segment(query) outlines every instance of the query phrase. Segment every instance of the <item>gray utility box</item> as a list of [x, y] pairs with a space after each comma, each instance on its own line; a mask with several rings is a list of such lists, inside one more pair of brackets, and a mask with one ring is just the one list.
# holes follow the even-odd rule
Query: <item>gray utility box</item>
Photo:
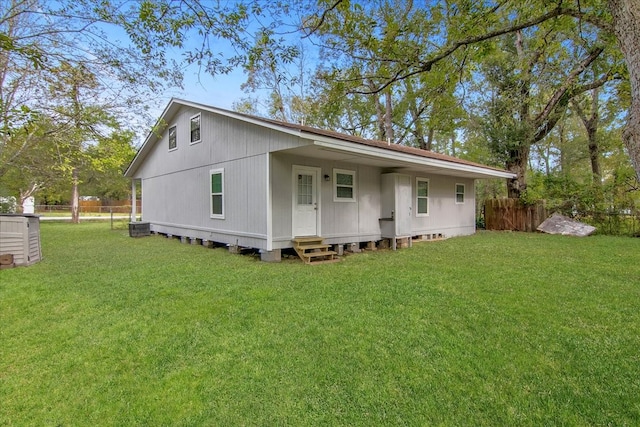
[[12, 255], [14, 266], [25, 266], [30, 265], [41, 260], [42, 256], [40, 238], [40, 221], [38, 216], [31, 214], [0, 214], [0, 255]]
[[129, 233], [130, 237], [141, 237], [150, 235], [150, 222], [129, 222]]

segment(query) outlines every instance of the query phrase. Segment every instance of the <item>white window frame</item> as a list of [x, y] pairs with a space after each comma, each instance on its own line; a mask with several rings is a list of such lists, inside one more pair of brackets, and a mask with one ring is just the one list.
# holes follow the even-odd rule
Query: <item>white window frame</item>
[[[416, 217], [428, 217], [430, 210], [430, 180], [427, 178], [416, 177], [416, 191], [415, 195], [416, 207], [415, 206]], [[426, 182], [427, 186], [427, 196], [419, 196], [418, 192], [419, 188], [419, 182]], [[423, 213], [419, 212], [419, 198], [426, 198], [427, 202], [427, 212]]]
[[[225, 219], [225, 202], [224, 198], [225, 188], [224, 184], [225, 182], [224, 172], [224, 168], [219, 169], [214, 169], [210, 170], [209, 175], [209, 184], [210, 190], [209, 194], [210, 212], [210, 217], [213, 219]], [[221, 174], [221, 187], [222, 191], [219, 193], [214, 193], [212, 186], [212, 176], [216, 174]], [[213, 195], [220, 195], [222, 200], [222, 211], [219, 215], [213, 212]]]
[[[201, 113], [199, 113], [194, 115], [189, 118], [189, 135], [190, 145], [196, 144], [201, 142], [202, 140], [202, 120]], [[191, 130], [192, 120], [197, 117], [198, 118], [199, 130], [199, 139], [194, 141], [191, 140], [192, 136], [192, 128]]]
[[[456, 183], [455, 186], [455, 203], [458, 204], [465, 204], [466, 192], [466, 188], [465, 184], [461, 183]], [[462, 188], [462, 193], [458, 193], [458, 187], [461, 186]], [[458, 195], [461, 194], [462, 196], [462, 201], [458, 201]]]
[[[334, 202], [356, 202], [356, 192], [357, 188], [356, 183], [356, 172], [352, 170], [337, 169], [333, 169], [333, 198]], [[340, 187], [348, 187], [352, 188], [352, 198], [338, 197], [338, 184], [337, 175], [339, 174], [348, 175], [352, 176], [352, 186], [344, 185], [340, 185]]]
[[[168, 140], [168, 147], [169, 147], [168, 151], [173, 151], [177, 150], [178, 146], [177, 142], [177, 125], [174, 125], [169, 127], [167, 132]], [[174, 129], [175, 141], [175, 147], [172, 148], [170, 145], [171, 143], [171, 130]]]

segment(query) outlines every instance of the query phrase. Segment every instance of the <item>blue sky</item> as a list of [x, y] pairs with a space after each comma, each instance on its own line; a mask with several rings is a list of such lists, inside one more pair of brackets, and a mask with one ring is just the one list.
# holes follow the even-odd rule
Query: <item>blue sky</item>
[[[213, 76], [206, 72], [204, 66], [200, 71], [197, 65], [192, 65], [183, 70], [183, 88], [169, 88], [148, 101], [148, 107], [152, 116], [157, 118], [172, 97], [180, 98], [226, 109], [233, 109], [233, 104], [247, 97], [255, 98], [265, 95], [259, 91], [255, 93], [245, 93], [241, 88], [242, 84], [246, 82], [247, 76], [240, 66], [228, 74], [221, 74]], [[165, 52], [168, 60], [174, 59], [178, 64], [183, 64], [185, 52], [197, 50], [202, 47], [202, 36], [193, 28], [187, 36], [187, 40], [183, 49], [171, 48]], [[223, 64], [229, 59], [238, 54], [229, 41], [212, 37], [209, 41], [212, 52], [219, 55]], [[108, 35], [123, 45], [130, 46], [131, 42], [123, 28], [112, 25], [101, 27]], [[280, 30], [278, 35], [288, 39], [293, 43], [298, 43], [300, 35], [295, 31], [296, 26], [291, 24]], [[268, 18], [260, 17], [264, 22], [252, 19], [247, 23], [248, 27], [243, 29], [247, 33], [244, 35], [251, 38], [251, 29], [269, 24]], [[312, 59], [310, 51], [306, 52], [307, 60], [317, 60], [314, 53]]]
[[[213, 76], [206, 72], [204, 67], [200, 71], [197, 65], [190, 65], [183, 70], [183, 88], [168, 88], [163, 92], [148, 100], [148, 105], [151, 115], [157, 119], [171, 98], [174, 97], [207, 104], [226, 109], [232, 109], [233, 103], [239, 101], [248, 95], [242, 91], [241, 86], [246, 80], [246, 76], [241, 68], [236, 68], [232, 73]], [[184, 52], [197, 49], [201, 42], [201, 37], [195, 31], [191, 38], [186, 44], [183, 49], [169, 48], [165, 53], [168, 61], [173, 60], [184, 66]], [[125, 47], [131, 47], [131, 41], [123, 28], [113, 25], [99, 26], [116, 44]], [[235, 54], [230, 42], [225, 40], [211, 39], [211, 49], [217, 53], [223, 58], [223, 62]]]
[[192, 66], [185, 70], [184, 77], [184, 89], [175, 91], [177, 93], [169, 93], [166, 98], [165, 103], [173, 96], [189, 100], [227, 109], [231, 109], [234, 102], [238, 101], [247, 95], [241, 90], [241, 86], [247, 78], [241, 69], [236, 69], [232, 74], [212, 76], [202, 70], [199, 74], [196, 66]]

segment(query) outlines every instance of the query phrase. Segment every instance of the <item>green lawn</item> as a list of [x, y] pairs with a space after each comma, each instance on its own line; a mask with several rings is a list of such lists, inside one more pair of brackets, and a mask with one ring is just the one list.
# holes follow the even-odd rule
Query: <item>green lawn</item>
[[231, 255], [225, 249], [208, 249], [158, 237], [130, 239], [125, 230], [110, 231], [108, 223], [71, 225], [46, 223], [42, 225], [44, 261], [30, 267], [0, 271], [0, 426], [165, 425], [293, 425], [640, 425], [640, 239], [597, 236], [582, 239], [534, 234], [484, 232], [470, 237], [420, 244], [402, 251], [380, 251], [348, 256], [341, 263], [313, 266], [290, 260], [277, 264], [263, 263], [250, 256]]

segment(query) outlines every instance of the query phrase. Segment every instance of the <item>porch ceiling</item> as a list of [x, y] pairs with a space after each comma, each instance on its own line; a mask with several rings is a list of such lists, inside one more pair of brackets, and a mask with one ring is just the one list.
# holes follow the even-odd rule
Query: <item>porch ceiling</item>
[[358, 148], [354, 149], [333, 146], [320, 141], [314, 141], [313, 145], [307, 145], [280, 151], [288, 154], [343, 163], [359, 164], [376, 167], [399, 173], [420, 173], [453, 176], [473, 179], [506, 178], [513, 177], [511, 173], [469, 164], [454, 163], [435, 159], [422, 158], [401, 153], [390, 153], [386, 150], [372, 149], [368, 147], [363, 150]]

